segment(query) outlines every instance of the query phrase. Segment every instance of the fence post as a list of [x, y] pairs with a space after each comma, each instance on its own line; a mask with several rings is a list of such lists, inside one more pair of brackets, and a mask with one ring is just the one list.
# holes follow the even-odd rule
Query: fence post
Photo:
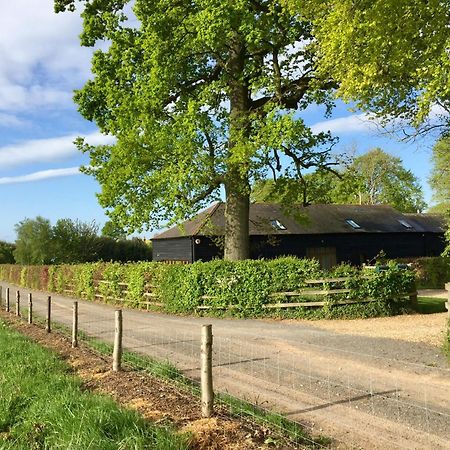
[[113, 371], [121, 371], [122, 347], [122, 341], [123, 325], [122, 310], [115, 310], [115, 335], [114, 339], [113, 360]]
[[16, 292], [16, 316], [19, 317], [20, 317], [20, 292], [18, 289]]
[[72, 334], [72, 347], [74, 348], [78, 346], [78, 336], [77, 338], [78, 332], [78, 302], [74, 300], [73, 305], [73, 313]]
[[31, 324], [33, 323], [33, 316], [32, 318], [33, 312], [32, 294], [33, 293], [29, 293], [28, 296], [28, 323]]
[[212, 416], [213, 412], [213, 402], [214, 398], [212, 372], [212, 346], [213, 342], [212, 329], [212, 325], [202, 325], [201, 342], [201, 401], [202, 417], [207, 418]]
[[3, 305], [3, 298], [2, 296], [3, 292], [3, 288], [4, 287], [0, 286], [0, 309]]
[[51, 296], [48, 296], [47, 299], [47, 318], [46, 329], [47, 333], [50, 333], [51, 331]]
[[6, 309], [6, 312], [9, 312], [10, 310], [10, 289], [8, 286], [6, 289], [6, 296], [5, 301], [6, 301], [5, 305]]

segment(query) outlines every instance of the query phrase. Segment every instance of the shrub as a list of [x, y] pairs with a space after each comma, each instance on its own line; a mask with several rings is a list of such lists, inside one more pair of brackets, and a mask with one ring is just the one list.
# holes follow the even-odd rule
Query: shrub
[[[76, 297], [93, 300], [100, 294], [108, 302], [114, 302], [121, 298], [130, 306], [138, 307], [143, 300], [148, 300], [143, 294], [151, 287], [166, 311], [174, 313], [196, 313], [198, 306], [205, 305], [209, 307], [208, 312], [215, 314], [230, 314], [241, 317], [252, 317], [266, 315], [289, 317], [317, 318], [346, 317], [368, 317], [394, 314], [403, 308], [405, 294], [414, 291], [415, 276], [413, 271], [403, 270], [395, 263], [390, 263], [382, 269], [370, 272], [347, 265], [341, 265], [328, 272], [320, 270], [318, 261], [287, 257], [271, 260], [249, 260], [234, 262], [219, 260], [208, 262], [199, 262], [189, 265], [170, 265], [155, 262], [122, 264], [116, 263], [98, 263], [52, 266], [0, 266], [0, 276], [5, 280], [28, 287], [63, 293], [67, 290], [72, 291]], [[320, 308], [308, 307], [291, 309], [287, 311], [263, 308], [269, 303], [288, 302], [288, 292], [304, 290], [304, 294], [295, 298], [297, 302], [325, 300], [325, 306]], [[319, 298], [310, 291], [317, 290], [329, 290], [345, 288], [344, 292]], [[323, 285], [311, 285], [307, 280], [327, 278]], [[339, 300], [355, 300], [354, 304], [340, 305]], [[370, 303], [357, 302], [367, 298], [377, 300]], [[343, 277], [347, 278], [344, 283], [337, 281]]]
[[433, 257], [411, 258], [398, 260], [401, 262], [410, 263], [416, 272], [417, 282], [418, 288], [443, 289], [446, 282], [450, 282], [450, 256], [444, 257]]

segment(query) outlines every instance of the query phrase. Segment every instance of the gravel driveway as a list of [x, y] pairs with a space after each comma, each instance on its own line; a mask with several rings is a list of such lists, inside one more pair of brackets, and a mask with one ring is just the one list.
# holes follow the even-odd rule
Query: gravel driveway
[[[301, 321], [247, 320], [184, 317], [130, 310], [124, 310], [124, 346], [128, 349], [169, 360], [178, 366], [186, 375], [196, 378], [199, 374], [199, 340], [201, 324], [209, 323], [213, 324], [214, 344], [214, 382], [216, 391], [229, 392], [263, 407], [285, 413], [290, 418], [302, 423], [314, 433], [322, 433], [335, 439], [334, 448], [395, 449], [450, 449], [450, 366], [438, 346], [446, 324], [446, 314], [404, 316], [366, 320], [309, 322]], [[113, 341], [113, 307], [97, 303], [79, 301], [80, 327], [91, 336]], [[69, 325], [71, 321], [71, 306], [73, 299], [52, 295], [54, 320]], [[38, 291], [33, 293], [35, 311], [44, 316], [46, 294]], [[18, 287], [2, 283], [13, 292]], [[29, 291], [21, 288], [23, 299]]]

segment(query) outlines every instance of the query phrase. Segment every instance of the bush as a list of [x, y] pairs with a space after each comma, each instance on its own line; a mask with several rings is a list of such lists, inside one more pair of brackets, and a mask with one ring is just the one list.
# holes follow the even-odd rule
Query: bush
[[416, 273], [417, 282], [418, 288], [440, 289], [444, 289], [445, 283], [450, 282], [450, 256], [444, 257], [429, 257], [402, 259], [398, 261], [411, 264]]
[[[382, 270], [368, 272], [348, 265], [337, 266], [330, 272], [322, 272], [317, 261], [287, 257], [271, 260], [250, 260], [235, 262], [216, 260], [209, 262], [199, 262], [189, 265], [169, 265], [157, 262], [121, 264], [117, 263], [94, 263], [74, 265], [44, 266], [0, 266], [0, 278], [16, 284], [61, 293], [71, 290], [76, 297], [93, 300], [102, 295], [105, 302], [115, 302], [122, 298], [128, 306], [138, 307], [146, 298], [144, 293], [150, 289], [155, 293], [167, 312], [176, 313], [195, 313], [201, 305], [209, 306], [208, 312], [215, 314], [229, 314], [240, 317], [272, 316], [316, 318], [347, 317], [368, 317], [394, 314], [403, 308], [405, 294], [413, 291], [415, 280], [414, 272], [400, 269], [396, 263], [390, 263]], [[305, 293], [295, 298], [296, 302], [326, 300], [326, 306], [318, 308], [312, 307], [297, 308], [286, 311], [279, 309], [265, 309], [263, 305], [289, 301], [287, 293], [304, 289]], [[346, 292], [321, 297], [311, 294], [311, 289], [326, 290], [344, 288]], [[308, 280], [325, 278], [329, 280], [322, 285], [311, 285]], [[357, 303], [341, 306], [338, 301], [346, 299]], [[370, 303], [358, 302], [368, 298], [376, 300]], [[345, 283], [333, 281], [342, 277], [346, 278]]]

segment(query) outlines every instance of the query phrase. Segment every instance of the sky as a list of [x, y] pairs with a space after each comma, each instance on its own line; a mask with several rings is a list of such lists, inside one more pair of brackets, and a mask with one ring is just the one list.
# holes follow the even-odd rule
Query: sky
[[[79, 172], [79, 166], [88, 163], [88, 157], [79, 152], [72, 143], [76, 137], [83, 136], [90, 145], [111, 143], [111, 137], [101, 135], [95, 125], [82, 118], [72, 100], [73, 91], [82, 87], [90, 76], [90, 62], [93, 50], [80, 47], [78, 36], [81, 31], [81, 20], [78, 13], [54, 14], [53, 0], [15, 0], [3, 3], [0, 22], [0, 240], [15, 241], [14, 225], [26, 218], [42, 216], [54, 223], [61, 218], [79, 219], [83, 221], [96, 221], [101, 227], [107, 219], [96, 198], [100, 188], [94, 179]], [[324, 119], [322, 107], [309, 107], [302, 117], [315, 132], [329, 130], [340, 139], [336, 150], [356, 149], [358, 155], [377, 146], [402, 159], [405, 167], [413, 171], [423, 186], [426, 201], [431, 204], [431, 192], [427, 182], [431, 169], [430, 158], [434, 137], [429, 137], [413, 143], [404, 143], [382, 133], [360, 112], [350, 112], [348, 106], [338, 102], [331, 119]], [[150, 231], [141, 235], [149, 238], [154, 233]]]

